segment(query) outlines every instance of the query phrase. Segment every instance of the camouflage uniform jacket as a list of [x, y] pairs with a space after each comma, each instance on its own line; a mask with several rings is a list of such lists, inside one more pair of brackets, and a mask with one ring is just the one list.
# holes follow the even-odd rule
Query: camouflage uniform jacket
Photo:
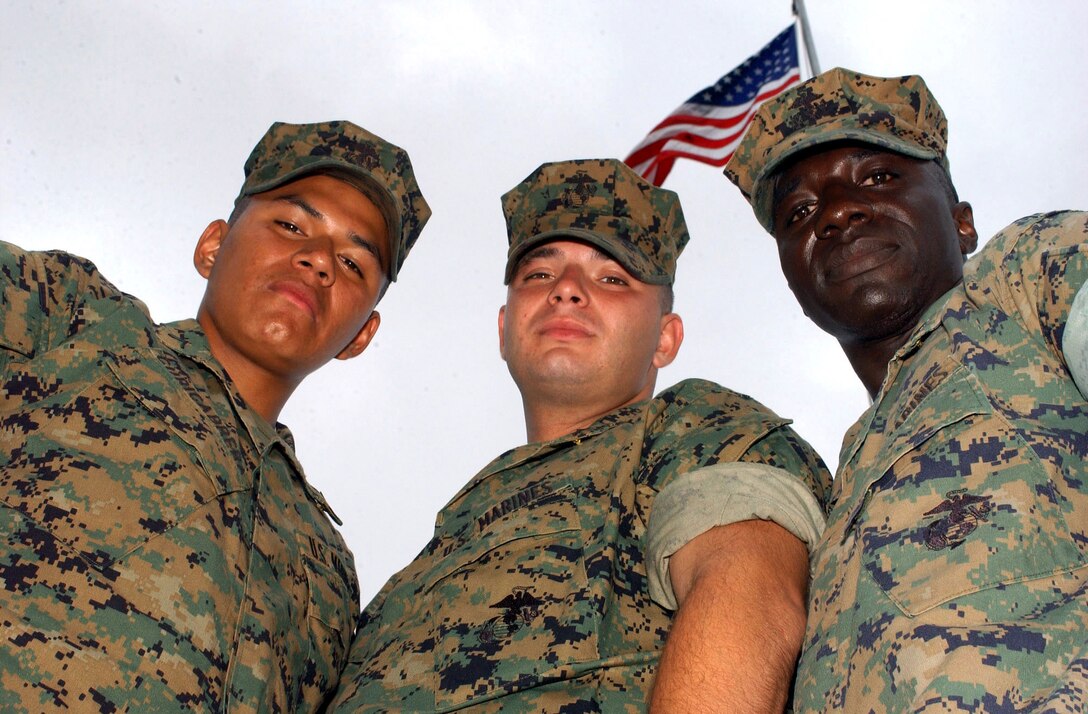
[[682, 382], [655, 398], [613, 411], [588, 427], [552, 441], [525, 445], [502, 454], [468, 483], [438, 515], [433, 539], [408, 567], [392, 578], [364, 611], [333, 711], [427, 712], [460, 710], [522, 712], [644, 712], [647, 696], [671, 620], [670, 613], [648, 597], [643, 541], [655, 494], [678, 475], [705, 465], [741, 459], [769, 464], [799, 475], [824, 504], [830, 489], [829, 474], [807, 444], [779, 418], [750, 399], [702, 380]]
[[1060, 348], [1071, 301], [1088, 276], [1088, 214], [1067, 212], [1027, 217], [1002, 231], [965, 266], [965, 281], [934, 304], [892, 360], [876, 402], [845, 436], [827, 529], [814, 553], [808, 627], [794, 691], [798, 711], [901, 712], [1087, 711], [1088, 700], [1088, 404], [1071, 379]]
[[156, 326], [141, 303], [112, 287], [90, 263], [63, 253], [29, 253], [0, 242], [0, 284], [4, 310], [0, 326], [0, 533], [0, 622], [0, 709], [21, 710], [295, 712], [318, 709], [338, 681], [358, 606], [358, 587], [351, 554], [325, 514], [330, 512], [319, 493], [306, 484], [286, 428], [277, 431], [244, 405], [213, 356], [196, 321]]

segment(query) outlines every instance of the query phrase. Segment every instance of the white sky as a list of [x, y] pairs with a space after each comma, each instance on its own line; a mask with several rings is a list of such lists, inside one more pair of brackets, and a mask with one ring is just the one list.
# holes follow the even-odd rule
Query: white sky
[[[374, 345], [357, 360], [328, 366], [305, 382], [281, 417], [294, 431], [306, 473], [345, 521], [344, 533], [356, 556], [364, 602], [430, 538], [435, 513], [478, 469], [525, 438], [519, 397], [497, 353], [496, 327], [506, 246], [499, 196], [545, 160], [623, 156], [668, 112], [752, 54], [791, 22], [790, 2], [683, 1], [366, 2], [0, 2], [0, 238], [31, 248], [60, 248], [91, 258], [114, 283], [143, 299], [160, 322], [194, 316], [204, 287], [190, 260], [195, 239], [210, 220], [228, 215], [249, 151], [271, 122], [350, 119], [408, 149], [434, 216], [381, 306], [383, 321]], [[909, 4], [849, 0], [807, 0], [821, 68], [839, 65], [876, 75], [923, 74], [950, 118], [950, 160], [960, 196], [973, 203], [980, 235], [987, 237], [1021, 215], [1043, 210], [1085, 207], [1088, 3], [1077, 0], [915, 0]], [[738, 193], [716, 169], [680, 161], [665, 185], [680, 193], [693, 239], [678, 264], [677, 303], [688, 333], [679, 359], [659, 376], [659, 389], [689, 376], [703, 376], [754, 396], [787, 417], [833, 466], [842, 434], [868, 402], [835, 342], [806, 322], [779, 272], [775, 250]]]

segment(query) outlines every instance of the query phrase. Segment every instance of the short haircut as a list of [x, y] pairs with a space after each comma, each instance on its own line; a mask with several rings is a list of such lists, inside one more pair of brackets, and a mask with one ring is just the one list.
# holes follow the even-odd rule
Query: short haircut
[[233, 225], [244, 212], [250, 201], [250, 196], [245, 196], [239, 198], [236, 202], [232, 211], [227, 221], [228, 225]]
[[959, 204], [959, 196], [949, 173], [940, 164], [938, 160], [931, 160], [930, 163], [933, 168], [930, 170], [935, 170], [939, 175], [939, 180], [947, 195], [951, 205]]
[[674, 302], [674, 292], [672, 284], [660, 285], [661, 290], [660, 297], [660, 304], [663, 315], [673, 312]]

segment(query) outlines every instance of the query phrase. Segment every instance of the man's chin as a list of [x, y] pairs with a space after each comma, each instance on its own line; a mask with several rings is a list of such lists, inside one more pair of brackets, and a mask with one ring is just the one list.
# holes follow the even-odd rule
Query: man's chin
[[517, 369], [511, 366], [511, 373], [517, 383], [522, 384], [531, 384], [549, 388], [564, 389], [582, 389], [596, 381], [596, 375], [583, 362], [570, 357], [552, 354], [546, 359], [539, 360], [530, 365], [528, 369]]

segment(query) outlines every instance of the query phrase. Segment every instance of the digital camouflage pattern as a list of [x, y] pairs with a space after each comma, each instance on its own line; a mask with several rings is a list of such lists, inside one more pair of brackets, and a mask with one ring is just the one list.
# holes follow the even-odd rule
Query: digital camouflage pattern
[[653, 186], [618, 159], [586, 159], [543, 164], [502, 198], [510, 246], [504, 283], [509, 284], [521, 258], [533, 247], [558, 238], [569, 237], [586, 241], [610, 255], [635, 277], [645, 283], [670, 285], [674, 282], [677, 259], [689, 238], [679, 198], [675, 192]]
[[1071, 379], [1060, 347], [1073, 296], [1088, 278], [1088, 213], [1065, 212], [1027, 217], [1000, 232], [966, 265], [964, 282], [934, 304], [892, 360], [876, 401], [845, 437], [826, 533], [813, 553], [808, 626], [796, 681], [795, 706], [801, 712], [1088, 712], [1088, 404]]
[[331, 513], [320, 494], [306, 483], [287, 430], [272, 428], [245, 405], [212, 355], [196, 321], [155, 326], [141, 302], [119, 292], [88, 262], [63, 253], [30, 253], [0, 242], [0, 444], [0, 534], [0, 624], [0, 707], [3, 711], [154, 712], [301, 712], [318, 710], [338, 682], [359, 602], [352, 555], [326, 516]]
[[363, 612], [333, 712], [443, 712], [467, 709], [478, 712], [643, 712], [671, 620], [669, 611], [649, 599], [644, 551], [646, 528], [656, 493], [680, 475], [711, 464], [740, 460], [772, 465], [798, 475], [824, 505], [829, 489], [829, 475], [818, 457], [782, 420], [751, 399], [705, 381], [689, 379], [651, 399], [613, 411], [590, 426], [553, 441], [522, 446], [502, 454], [469, 482], [438, 514], [433, 539], [408, 567], [393, 577]]
[[738, 186], [751, 205], [757, 218], [768, 232], [773, 232], [772, 200], [775, 174], [787, 159], [814, 146], [835, 141], [858, 140], [918, 159], [937, 160], [948, 174], [947, 145], [947, 121], [941, 108], [921, 77], [914, 75], [891, 78], [875, 77], [836, 67], [786, 91], [760, 106], [742, 140], [725, 169], [725, 175]]
[[245, 180], [236, 203], [245, 197], [265, 192], [316, 171], [338, 171], [350, 174], [356, 184], [382, 212], [387, 224], [392, 252], [389, 269], [390, 280], [395, 281], [404, 261], [432, 212], [420, 192], [408, 154], [402, 149], [348, 121], [331, 121], [313, 124], [274, 123], [253, 150], [245, 164]]

